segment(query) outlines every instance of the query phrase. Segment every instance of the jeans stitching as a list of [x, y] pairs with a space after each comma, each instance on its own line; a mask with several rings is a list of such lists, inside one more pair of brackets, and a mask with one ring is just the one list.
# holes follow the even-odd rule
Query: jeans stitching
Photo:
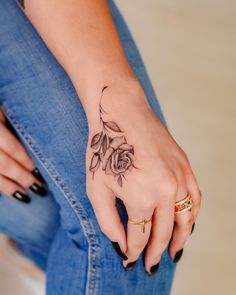
[[39, 160], [44, 168], [47, 172], [49, 176], [63, 194], [67, 200], [74, 212], [78, 218], [82, 227], [84, 234], [88, 242], [88, 270], [87, 274], [86, 295], [94, 295], [98, 294], [99, 280], [98, 272], [99, 270], [99, 249], [100, 249], [97, 237], [93, 226], [89, 220], [88, 216], [86, 216], [86, 212], [81, 203], [77, 201], [73, 193], [69, 189], [63, 181], [61, 177], [58, 173], [54, 166], [45, 159], [31, 137], [27, 134], [22, 126], [16, 121], [14, 116], [7, 106], [3, 103], [2, 105], [6, 116], [12, 124], [24, 139], [27, 145], [33, 153], [35, 157]]

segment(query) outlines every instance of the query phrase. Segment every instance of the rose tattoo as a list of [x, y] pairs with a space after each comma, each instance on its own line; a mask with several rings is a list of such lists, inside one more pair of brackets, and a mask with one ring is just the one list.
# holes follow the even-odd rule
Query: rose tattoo
[[[124, 133], [114, 121], [104, 121], [102, 116], [106, 113], [103, 109], [100, 101], [100, 121], [102, 125], [102, 130], [98, 133], [93, 136], [90, 145], [91, 148], [95, 150], [92, 157], [89, 170], [93, 173], [93, 178], [95, 173], [99, 169], [100, 165], [102, 169], [107, 175], [113, 175], [119, 185], [122, 187], [123, 179], [126, 179], [124, 175], [128, 174], [133, 168], [137, 168], [133, 164], [135, 160], [134, 153], [134, 149], [133, 145], [128, 144], [125, 136], [121, 134]], [[102, 93], [107, 87], [107, 86], [103, 88]]]

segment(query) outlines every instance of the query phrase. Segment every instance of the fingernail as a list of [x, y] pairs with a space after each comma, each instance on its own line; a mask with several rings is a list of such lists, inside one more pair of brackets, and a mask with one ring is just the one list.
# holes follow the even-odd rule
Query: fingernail
[[29, 196], [19, 191], [15, 191], [12, 195], [13, 197], [19, 201], [26, 203], [30, 203], [31, 201], [31, 200]]
[[192, 230], [191, 231], [191, 235], [193, 233], [195, 225], [195, 223], [193, 223]]
[[47, 191], [44, 187], [37, 185], [39, 184], [33, 183], [29, 188], [31, 191], [38, 195], [42, 196], [46, 196], [47, 195]]
[[125, 255], [126, 254], [122, 252], [120, 247], [118, 243], [119, 242], [111, 242], [113, 247], [117, 253], [122, 259], [123, 257], [123, 260], [127, 260], [129, 258]]
[[175, 262], [173, 263], [177, 263], [180, 259], [183, 253], [183, 249], [180, 250], [176, 253], [173, 261]]
[[158, 270], [159, 266], [160, 263], [158, 263], [154, 265], [150, 268], [150, 272], [149, 275], [151, 276], [156, 274]]
[[43, 183], [45, 183], [45, 181], [37, 167], [33, 169], [31, 173], [40, 181]]
[[131, 270], [136, 263], [136, 261], [135, 261], [128, 263], [125, 268], [126, 272], [127, 271]]

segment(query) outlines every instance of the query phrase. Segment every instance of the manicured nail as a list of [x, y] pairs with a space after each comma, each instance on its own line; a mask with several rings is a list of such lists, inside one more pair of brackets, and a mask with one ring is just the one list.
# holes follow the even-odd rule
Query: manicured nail
[[195, 225], [195, 223], [193, 223], [192, 230], [191, 231], [191, 235], [193, 233]]
[[136, 263], [136, 261], [135, 261], [128, 263], [125, 268], [126, 272], [127, 271], [131, 270]]
[[37, 178], [40, 182], [45, 183], [45, 181], [37, 167], [33, 169], [31, 173]]
[[111, 242], [113, 247], [117, 253], [122, 259], [123, 257], [123, 260], [127, 260], [129, 258], [125, 255], [126, 254], [122, 252], [120, 247], [118, 243], [119, 242]]
[[183, 249], [180, 250], [176, 253], [173, 261], [175, 262], [173, 263], [177, 263], [180, 259], [183, 253]]
[[19, 201], [26, 203], [30, 203], [31, 201], [31, 200], [29, 196], [19, 191], [15, 191], [12, 195], [13, 197]]
[[151, 276], [156, 274], [158, 270], [159, 266], [160, 263], [158, 263], [154, 265], [150, 268], [150, 272], [149, 275]]
[[46, 196], [47, 195], [47, 191], [44, 187], [37, 185], [39, 184], [33, 183], [29, 188], [31, 191], [38, 195], [42, 196]]

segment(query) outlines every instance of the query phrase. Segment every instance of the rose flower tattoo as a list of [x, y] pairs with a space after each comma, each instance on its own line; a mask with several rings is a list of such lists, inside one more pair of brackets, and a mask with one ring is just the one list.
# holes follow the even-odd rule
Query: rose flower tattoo
[[[95, 173], [99, 169], [100, 165], [102, 169], [107, 175], [113, 175], [119, 185], [122, 187], [123, 179], [126, 179], [124, 175], [128, 174], [133, 168], [137, 168], [133, 164], [135, 160], [134, 153], [134, 149], [133, 145], [128, 144], [125, 136], [121, 134], [124, 133], [114, 121], [104, 121], [103, 118], [104, 114], [107, 114], [102, 107], [100, 102], [99, 109], [100, 117], [100, 121], [102, 125], [102, 130], [98, 133], [93, 136], [90, 145], [91, 148], [95, 150], [92, 157], [89, 170], [93, 173], [93, 178]], [[103, 92], [108, 86], [105, 86], [102, 91]]]

